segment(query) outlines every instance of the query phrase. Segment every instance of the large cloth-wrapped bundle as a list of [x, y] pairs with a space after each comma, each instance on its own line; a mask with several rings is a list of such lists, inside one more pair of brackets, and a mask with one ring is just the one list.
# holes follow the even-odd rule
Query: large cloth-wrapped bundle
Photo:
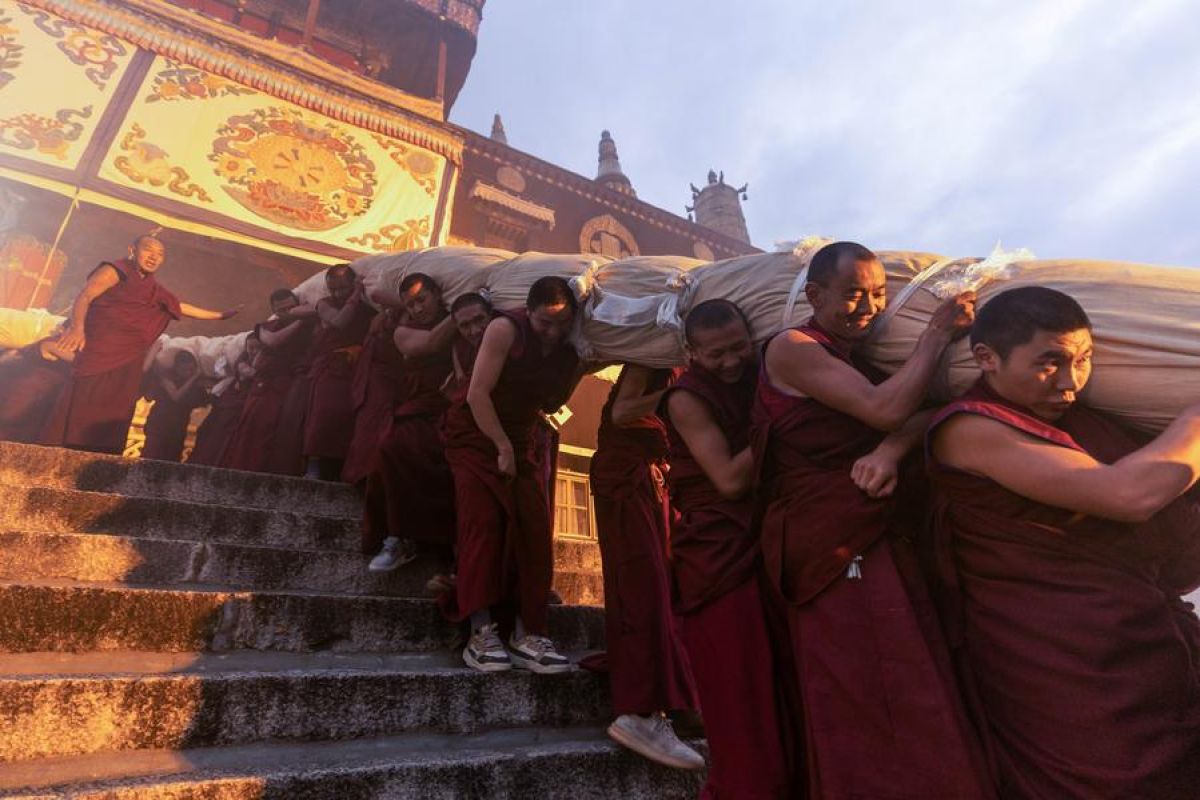
[[59, 325], [65, 321], [64, 317], [52, 314], [43, 309], [34, 309], [26, 310], [0, 307], [0, 349], [18, 349], [39, 341], [52, 334]]
[[155, 345], [154, 364], [161, 370], [165, 371], [170, 369], [178, 352], [187, 351], [196, 357], [202, 374], [208, 377], [219, 378], [227, 376], [244, 349], [248, 331], [236, 334], [216, 337], [199, 336], [183, 337], [162, 336]]
[[[1116, 262], [1058, 260], [1024, 260], [999, 252], [982, 261], [961, 260], [935, 266], [914, 280], [873, 332], [868, 357], [892, 372], [907, 360], [933, 312], [943, 299], [969, 289], [977, 290], [981, 307], [1005, 289], [1034, 285], [1057, 289], [1077, 299], [1092, 320], [1096, 346], [1093, 375], [1082, 397], [1089, 406], [1114, 415], [1147, 432], [1159, 432], [1187, 406], [1200, 401], [1200, 270], [1158, 267]], [[977, 378], [978, 372], [965, 339], [951, 349], [935, 392], [943, 398], [961, 393]]]
[[395, 292], [405, 277], [412, 273], [424, 273], [436, 280], [442, 291], [443, 298], [447, 304], [452, 303], [460, 295], [484, 289], [489, 279], [492, 268], [504, 261], [514, 258], [515, 254], [509, 251], [491, 248], [457, 247], [440, 247], [385, 257], [391, 260], [382, 268], [380, 285], [385, 289]]
[[[671, 256], [646, 256], [623, 259], [602, 265], [595, 271], [592, 292], [586, 308], [579, 339], [581, 354], [586, 360], [604, 362], [630, 362], [654, 368], [670, 368], [680, 364], [681, 348], [678, 326], [674, 321], [686, 274], [707, 262], [691, 258]], [[669, 325], [661, 324], [663, 320], [672, 321]]]
[[534, 282], [543, 277], [550, 276], [560, 277], [568, 281], [581, 305], [587, 300], [590, 295], [596, 273], [601, 266], [611, 262], [610, 258], [596, 254], [550, 254], [529, 252], [511, 258], [495, 265], [486, 272], [486, 288], [494, 307], [503, 310], [513, 310], [525, 307], [529, 289]]

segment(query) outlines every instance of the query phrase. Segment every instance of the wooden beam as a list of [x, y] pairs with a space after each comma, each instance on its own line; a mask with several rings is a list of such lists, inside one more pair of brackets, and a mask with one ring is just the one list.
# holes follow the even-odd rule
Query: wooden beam
[[303, 31], [301, 47], [306, 50], [310, 49], [311, 41], [316, 27], [321, 0], [309, 0], [307, 9], [307, 13]]
[[447, 68], [447, 43], [439, 27], [438, 38], [438, 50], [437, 69], [435, 93], [435, 99], [444, 101], [445, 97], [446, 76]]

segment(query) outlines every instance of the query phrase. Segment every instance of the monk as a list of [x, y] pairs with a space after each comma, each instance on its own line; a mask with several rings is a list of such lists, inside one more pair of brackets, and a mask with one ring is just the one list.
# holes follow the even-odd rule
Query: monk
[[[254, 376], [240, 415], [218, 460], [218, 466], [249, 471], [295, 474], [299, 469], [287, 470], [277, 457], [281, 441], [287, 438], [288, 432], [280, 433], [286, 402], [294, 384], [307, 369], [304, 359], [309, 350], [315, 323], [315, 310], [300, 303], [295, 294], [287, 289], [277, 289], [269, 298], [273, 318], [256, 326], [256, 332], [262, 343], [262, 350], [253, 362]], [[300, 455], [296, 452], [293, 464], [298, 465]]]
[[[577, 301], [566, 280], [546, 276], [532, 283], [524, 310], [498, 316], [489, 323], [480, 346], [464, 401], [453, 403], [446, 416], [447, 457], [454, 477], [458, 568], [454, 608], [448, 609], [454, 620], [470, 619], [472, 635], [463, 653], [465, 663], [487, 673], [516, 667], [542, 673], [565, 672], [573, 667], [569, 659], [558, 652], [547, 635], [547, 608], [553, 573], [552, 525], [540, 454], [534, 443], [533, 428], [539, 412], [559, 408], [579, 379], [579, 359], [568, 339], [577, 311]], [[507, 651], [492, 616], [493, 609], [505, 602], [515, 604], [516, 616]]]
[[752, 455], [749, 447], [750, 413], [757, 379], [755, 354], [748, 323], [738, 306], [723, 299], [698, 304], [684, 320], [689, 366], [666, 392], [663, 402], [671, 468], [668, 475], [671, 500], [679, 515], [671, 531], [670, 550], [675, 610], [680, 616], [680, 631], [691, 665], [710, 752], [710, 767], [702, 798], [752, 800], [792, 797], [789, 753], [791, 734], [782, 711], [786, 699], [776, 675], [769, 597], [761, 590], [757, 537], [752, 527]]
[[[393, 346], [403, 358], [398, 368], [388, 429], [378, 447], [378, 466], [367, 479], [367, 513], [364, 530], [364, 553], [377, 553], [369, 564], [369, 571], [390, 571], [417, 558], [420, 544], [448, 552], [454, 535], [454, 486], [440, 431], [441, 418], [449, 404], [441, 389], [453, 372], [451, 346], [455, 331], [454, 319], [445, 310], [439, 285], [426, 274], [413, 273], [405, 277], [398, 288], [407, 318], [393, 330]], [[377, 509], [383, 509], [384, 519], [374, 518]]]
[[171, 322], [185, 317], [202, 320], [225, 320], [237, 312], [217, 312], [183, 303], [157, 282], [156, 274], [167, 256], [163, 244], [152, 235], [142, 235], [131, 244], [127, 258], [115, 262], [103, 262], [90, 273], [84, 288], [73, 303], [67, 330], [58, 343], [65, 352], [76, 353], [72, 380], [63, 388], [41, 438], [43, 444], [114, 454], [122, 453], [141, 386], [144, 360], [151, 346]]
[[861, 245], [839, 241], [820, 250], [810, 263], [805, 291], [815, 313], [807, 323], [774, 336], [765, 347], [754, 413], [754, 442], [761, 502], [761, 542], [768, 579], [788, 604], [787, 617], [804, 720], [808, 791], [812, 798], [908, 798], [918, 800], [992, 797], [982, 756], [962, 710], [945, 647], [940, 638], [903, 524], [914, 499], [897, 496], [899, 461], [918, 444], [928, 416], [917, 415], [943, 350], [968, 329], [973, 317], [973, 295], [963, 294], [940, 306], [905, 366], [888, 379], [856, 361], [855, 351], [886, 306], [886, 275], [876, 255]]
[[242, 352], [234, 363], [231, 374], [227, 375], [210, 390], [211, 410], [197, 430], [196, 441], [188, 460], [189, 464], [215, 466], [218, 461], [236, 426], [252, 384], [255, 373], [253, 363], [263, 348], [257, 334], [251, 333], [246, 337]]
[[328, 268], [324, 279], [331, 295], [319, 301], [316, 307], [320, 323], [313, 346], [308, 403], [305, 416], [303, 453], [307, 466], [305, 478], [335, 480], [339, 475], [353, 435], [354, 409], [352, 390], [355, 367], [375, 311], [366, 301], [364, 285], [348, 263]]
[[191, 352], [180, 350], [175, 355], [169, 371], [152, 370], [149, 389], [145, 397], [154, 401], [145, 423], [145, 440], [142, 450], [142, 458], [177, 462], [181, 460], [192, 411], [209, 403], [208, 391], [196, 357]]
[[396, 393], [401, 381], [400, 368], [403, 358], [393, 342], [394, 332], [405, 316], [402, 298], [391, 292], [371, 291], [371, 299], [382, 309], [372, 320], [357, 363], [351, 389], [351, 398], [354, 409], [354, 429], [342, 470], [341, 480], [362, 489], [368, 476], [377, 469], [379, 448], [390, 429]]
[[981, 730], [1004, 800], [1065, 798], [1171, 800], [1196, 797], [1200, 781], [1200, 620], [1180, 597], [1200, 584], [1200, 511], [1192, 498], [1181, 497], [1200, 475], [1200, 405], [1192, 406], [1145, 447], [1114, 422], [1077, 402], [1092, 370], [1093, 345], [1089, 317], [1074, 299], [1048, 288], [1023, 287], [999, 293], [981, 309], [970, 337], [973, 353], [982, 373], [978, 384], [935, 416], [928, 438], [934, 489], [939, 601], [974, 720]]
[[607, 663], [615, 721], [607, 728], [611, 738], [650, 759], [679, 769], [703, 769], [704, 758], [678, 739], [665, 712], [695, 709], [696, 705], [687, 661], [672, 612], [667, 547], [670, 513], [665, 485], [667, 442], [666, 427], [656, 412], [671, 376], [670, 370], [654, 370], [626, 364], [603, 409], [598, 434], [598, 447], [591, 461], [590, 478], [604, 577]]
[[0, 359], [0, 440], [27, 443], [37, 442], [58, 393], [71, 378], [71, 365], [74, 355], [57, 347], [58, 335], [54, 335], [9, 353]]

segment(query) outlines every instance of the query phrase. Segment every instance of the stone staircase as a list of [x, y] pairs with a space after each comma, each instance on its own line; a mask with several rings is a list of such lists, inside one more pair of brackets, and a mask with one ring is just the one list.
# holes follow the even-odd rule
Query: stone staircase
[[[461, 666], [461, 630], [443, 621], [424, 592], [425, 578], [443, 566], [424, 559], [388, 575], [369, 574], [358, 551], [358, 501], [349, 487], [278, 477], [0, 443], [0, 797], [126, 800], [280, 800], [395, 798], [687, 798], [697, 796], [700, 777], [653, 765], [610, 744], [602, 731], [610, 716], [604, 679], [582, 671], [548, 677], [519, 672], [483, 676]], [[567, 604], [551, 608], [551, 633], [561, 647], [576, 654], [603, 646], [603, 610], [574, 603], [602, 597], [595, 546], [559, 541], [557, 589]]]

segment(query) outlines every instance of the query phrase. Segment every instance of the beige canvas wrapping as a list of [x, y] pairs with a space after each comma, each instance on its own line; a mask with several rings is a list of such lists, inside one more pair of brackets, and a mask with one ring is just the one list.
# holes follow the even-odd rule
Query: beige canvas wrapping
[[528, 252], [494, 265], [486, 273], [486, 288], [493, 304], [497, 309], [508, 310], [523, 308], [526, 302], [529, 288], [537, 280], [546, 276], [561, 277], [570, 283], [577, 299], [582, 303], [590, 296], [596, 270], [613, 259], [597, 254], [549, 254]]
[[199, 336], [183, 337], [162, 336], [155, 345], [154, 364], [160, 370], [168, 370], [172, 365], [176, 354], [181, 351], [188, 351], [197, 358], [202, 374], [208, 377], [220, 378], [228, 375], [234, 364], [243, 351], [248, 332], [216, 337]]

